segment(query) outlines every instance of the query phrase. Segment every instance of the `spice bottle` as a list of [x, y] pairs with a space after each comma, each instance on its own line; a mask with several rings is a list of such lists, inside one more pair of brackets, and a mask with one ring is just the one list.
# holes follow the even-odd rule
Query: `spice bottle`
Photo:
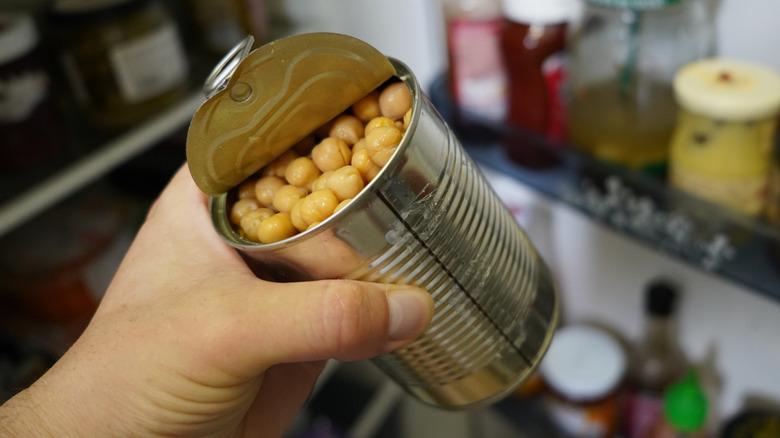
[[32, 16], [27, 13], [0, 13], [0, 171], [11, 173], [27, 171], [47, 163], [64, 152], [66, 144], [63, 140], [64, 126], [61, 115], [55, 106], [51, 85], [51, 77], [45, 65], [41, 51], [39, 33]]
[[89, 120], [97, 126], [108, 129], [125, 128], [176, 102], [186, 89], [189, 67], [177, 25], [171, 14], [159, 0], [55, 0], [52, 5], [51, 18], [58, 32], [61, 62], [74, 98], [85, 110]]
[[460, 121], [465, 124], [476, 122], [491, 124], [503, 122], [506, 108], [506, 79], [500, 49], [501, 9], [499, 0], [443, 0], [443, 7], [446, 31], [449, 64], [448, 78]]
[[709, 59], [690, 64], [679, 72], [674, 81], [675, 95], [679, 105], [677, 128], [671, 143], [670, 180], [672, 186], [699, 197], [749, 215], [758, 215], [765, 207], [778, 111], [780, 107], [780, 74], [759, 65], [742, 61], [718, 59]]
[[565, 52], [568, 23], [575, 9], [574, 3], [569, 0], [502, 0], [502, 8], [505, 19], [501, 34], [501, 46], [508, 79], [508, 107], [506, 120], [509, 130], [504, 140], [504, 146], [509, 156], [519, 164], [533, 168], [547, 167], [555, 162], [548, 150], [545, 139], [560, 143], [566, 136], [565, 100], [563, 92], [566, 75], [566, 59]]
[[570, 143], [595, 158], [653, 174], [663, 175], [668, 158], [668, 147], [675, 124], [675, 102], [672, 90], [672, 84], [675, 73], [686, 64], [710, 55], [712, 51], [712, 26], [706, 2], [699, 0], [587, 0], [581, 24], [569, 43], [571, 96], [569, 115]]
[[669, 387], [664, 393], [663, 416], [653, 426], [643, 438], [703, 438], [707, 436], [704, 431], [708, 410], [708, 400], [698, 381], [697, 373], [692, 369], [685, 377]]
[[628, 382], [628, 393], [625, 416], [625, 431], [628, 437], [643, 438], [651, 426], [662, 417], [663, 392], [672, 383], [682, 378], [687, 368], [685, 356], [677, 342], [673, 316], [677, 297], [677, 290], [670, 283], [660, 280], [647, 285], [645, 299], [645, 331], [643, 339], [630, 351], [630, 360]]
[[620, 389], [626, 369], [626, 357], [622, 348], [615, 338], [603, 330], [589, 326], [567, 326], [558, 330], [540, 366], [540, 372], [549, 392], [546, 403], [552, 418], [562, 431], [571, 436], [583, 438], [602, 438], [615, 436], [619, 418], [619, 399]]

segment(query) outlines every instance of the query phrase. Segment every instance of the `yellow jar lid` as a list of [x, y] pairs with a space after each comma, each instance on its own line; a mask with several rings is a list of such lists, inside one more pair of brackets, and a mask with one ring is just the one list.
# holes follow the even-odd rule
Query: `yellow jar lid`
[[680, 70], [675, 77], [674, 84], [675, 96], [679, 105], [688, 111], [710, 118], [728, 121], [739, 121], [759, 119], [775, 115], [780, 107], [780, 74], [758, 64], [744, 61], [721, 59], [708, 59], [689, 64]]

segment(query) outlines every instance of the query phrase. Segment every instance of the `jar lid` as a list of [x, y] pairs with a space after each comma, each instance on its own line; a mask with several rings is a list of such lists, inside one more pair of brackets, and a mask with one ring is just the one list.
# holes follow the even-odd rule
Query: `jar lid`
[[0, 14], [0, 63], [5, 63], [15, 59], [27, 53], [37, 45], [38, 41], [38, 33], [36, 29], [34, 21], [31, 15], [22, 13], [15, 14], [9, 13]]
[[571, 0], [502, 0], [502, 9], [504, 17], [512, 21], [525, 23], [538, 24], [551, 24], [568, 22], [575, 12], [576, 4]]
[[780, 75], [774, 71], [757, 64], [738, 60], [708, 59], [689, 64], [678, 72], [674, 80], [675, 96], [679, 105], [688, 111], [715, 119], [739, 121], [759, 119], [772, 116], [780, 109]]
[[651, 10], [664, 8], [664, 7], [680, 3], [683, 0], [586, 0], [588, 3], [603, 6], [622, 9], [647, 10]]
[[577, 401], [595, 400], [606, 395], [616, 388], [624, 376], [626, 369], [626, 359], [624, 351], [616, 339], [604, 331], [591, 326], [570, 326], [559, 329], [553, 339], [547, 353], [540, 364], [540, 373], [550, 387], [565, 397]]

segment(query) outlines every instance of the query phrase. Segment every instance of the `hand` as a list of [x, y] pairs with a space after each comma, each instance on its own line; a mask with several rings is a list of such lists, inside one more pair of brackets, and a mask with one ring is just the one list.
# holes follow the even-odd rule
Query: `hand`
[[237, 253], [220, 240], [211, 225], [205, 196], [196, 188], [185, 166], [179, 171], [155, 203], [87, 329], [67, 353], [45, 375], [0, 408], [0, 435], [21, 436], [281, 436], [304, 402], [327, 358], [348, 361], [366, 359], [395, 349], [418, 337], [431, 321], [434, 303], [426, 292], [409, 287], [340, 280], [280, 284], [261, 280], [254, 276]]

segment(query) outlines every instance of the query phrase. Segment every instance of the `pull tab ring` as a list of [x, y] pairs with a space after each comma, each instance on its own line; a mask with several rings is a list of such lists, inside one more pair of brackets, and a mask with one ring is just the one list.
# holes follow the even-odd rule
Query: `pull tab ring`
[[239, 43], [226, 55], [219, 62], [208, 76], [203, 86], [203, 91], [207, 99], [226, 87], [229, 80], [238, 67], [241, 61], [247, 57], [251, 51], [252, 46], [254, 42], [254, 37], [250, 35]]

